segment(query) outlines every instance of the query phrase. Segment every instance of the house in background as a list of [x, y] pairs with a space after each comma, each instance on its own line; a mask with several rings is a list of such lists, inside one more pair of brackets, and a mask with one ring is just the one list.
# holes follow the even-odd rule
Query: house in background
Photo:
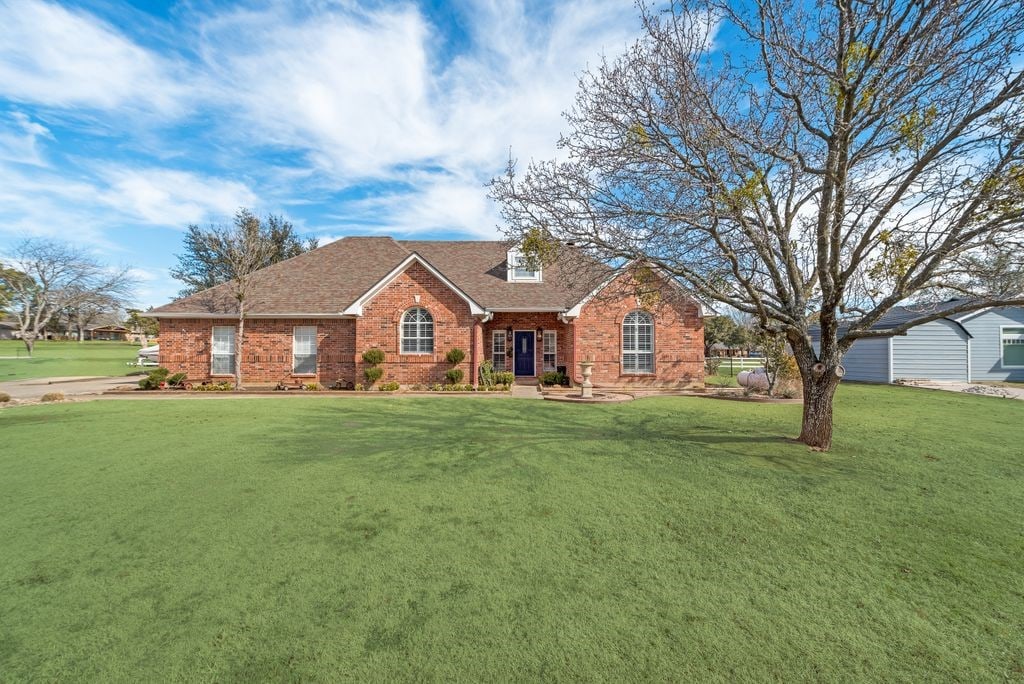
[[[1024, 306], [982, 309], [972, 312], [955, 314], [913, 327], [902, 335], [862, 339], [855, 342], [843, 359], [847, 380], [888, 383], [904, 380], [967, 381], [1024, 381]], [[878, 330], [894, 327], [938, 310], [955, 308], [965, 301], [954, 299], [939, 304], [896, 306], [872, 327]]]
[[106, 323], [88, 326], [84, 330], [84, 340], [97, 341], [126, 341], [127, 337], [131, 331], [127, 328], [118, 324]]
[[[573, 286], [557, 263], [536, 271], [527, 267], [517, 251], [498, 241], [398, 241], [388, 237], [348, 237], [263, 269], [254, 277], [255, 289], [249, 301], [242, 364], [244, 381], [266, 383], [293, 380], [351, 384], [361, 382], [366, 365], [360, 356], [371, 347], [385, 351], [383, 382], [395, 381], [403, 385], [441, 383], [449, 367], [444, 356], [455, 347], [467, 352], [462, 367], [467, 382], [477, 383], [477, 369], [484, 360], [491, 360], [496, 369], [512, 371], [518, 380], [533, 381], [544, 372], [561, 370], [579, 383], [579, 360], [595, 360], [592, 381], [598, 386], [678, 387], [703, 384], [703, 321], [700, 306], [670, 280], [660, 290], [667, 295], [652, 306], [642, 305], [629, 275], [596, 263]], [[236, 305], [228, 285], [221, 285], [146, 312], [160, 321], [159, 365], [197, 380], [232, 376], [235, 356]]]
[[17, 338], [20, 327], [17, 322], [11, 319], [0, 320], [0, 340], [8, 340]]

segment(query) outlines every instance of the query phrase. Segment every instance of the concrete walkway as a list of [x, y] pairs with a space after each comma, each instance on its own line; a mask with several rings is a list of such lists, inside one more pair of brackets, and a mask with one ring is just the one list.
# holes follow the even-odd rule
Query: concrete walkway
[[85, 377], [66, 377], [38, 378], [12, 381], [0, 382], [0, 391], [9, 395], [14, 399], [21, 400], [37, 400], [46, 393], [53, 392], [61, 392], [67, 397], [71, 397], [87, 395], [98, 395], [108, 390], [123, 386], [136, 387], [140, 378], [120, 376], [116, 377], [102, 376], [87, 376]]
[[511, 388], [511, 396], [518, 398], [539, 399], [543, 399], [542, 395], [535, 384], [514, 384]]
[[956, 392], [960, 392], [979, 395], [1024, 400], [1024, 386], [1017, 385], [968, 383], [960, 382], [912, 381], [903, 384], [910, 386]]

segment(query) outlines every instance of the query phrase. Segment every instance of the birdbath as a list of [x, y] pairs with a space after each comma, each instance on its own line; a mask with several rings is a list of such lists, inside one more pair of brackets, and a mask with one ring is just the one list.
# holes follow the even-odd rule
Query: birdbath
[[586, 399], [593, 398], [593, 385], [590, 380], [594, 363], [593, 361], [581, 361], [579, 363], [583, 380], [581, 387], [581, 397]]

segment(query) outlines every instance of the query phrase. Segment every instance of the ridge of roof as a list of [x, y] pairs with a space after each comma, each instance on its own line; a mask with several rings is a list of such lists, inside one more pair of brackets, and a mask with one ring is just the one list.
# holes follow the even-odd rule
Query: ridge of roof
[[[450, 286], [483, 309], [530, 310], [567, 310], [576, 304], [592, 287], [592, 283], [572, 283], [561, 277], [563, 269], [558, 262], [545, 267], [541, 282], [509, 282], [507, 275], [507, 254], [510, 242], [498, 240], [397, 240], [389, 236], [348, 236], [266, 267], [254, 275], [254, 293], [248, 304], [249, 315], [257, 317], [321, 315], [328, 316], [356, 315], [346, 312], [358, 301], [365, 298], [384, 279], [413, 255], [432, 268]], [[155, 317], [235, 317], [238, 308], [228, 282], [158, 307], [147, 313]], [[593, 281], [602, 280], [615, 269], [594, 261]]]

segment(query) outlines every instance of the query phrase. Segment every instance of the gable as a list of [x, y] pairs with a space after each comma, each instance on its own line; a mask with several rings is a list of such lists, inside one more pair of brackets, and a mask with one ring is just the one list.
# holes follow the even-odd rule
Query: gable
[[464, 292], [455, 285], [428, 262], [414, 252], [352, 303], [342, 313], [346, 315], [361, 316], [364, 307], [414, 264], [418, 264], [455, 294], [467, 304], [472, 314], [484, 314], [485, 310]]
[[[576, 318], [583, 314], [584, 309], [592, 305], [601, 305], [611, 302], [621, 304], [625, 299], [631, 308], [656, 308], [670, 306], [679, 314], [691, 313], [684, 310], [690, 306], [698, 319], [704, 318], [703, 308], [676, 280], [658, 271], [652, 271], [658, 282], [647, 286], [637, 286], [626, 266], [611, 273], [596, 287], [564, 313], [564, 318]], [[649, 301], [644, 302], [638, 290], [658, 293]]]

